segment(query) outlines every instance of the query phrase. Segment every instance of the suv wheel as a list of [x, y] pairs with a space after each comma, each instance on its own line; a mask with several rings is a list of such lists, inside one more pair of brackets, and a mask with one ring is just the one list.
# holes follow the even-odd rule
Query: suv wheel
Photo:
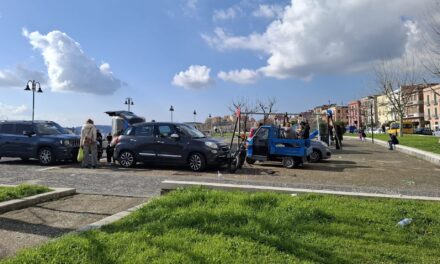
[[54, 163], [55, 159], [55, 157], [52, 150], [49, 148], [41, 148], [38, 153], [38, 159], [40, 164], [43, 165], [50, 165]]
[[134, 167], [136, 163], [135, 157], [134, 156], [132, 152], [128, 151], [122, 151], [119, 156], [119, 158], [118, 160], [121, 166], [127, 168]]
[[206, 163], [205, 159], [203, 155], [199, 153], [194, 153], [190, 155], [188, 160], [188, 164], [191, 170], [198, 172], [203, 171], [206, 167]]
[[320, 161], [321, 159], [321, 152], [319, 150], [313, 149], [313, 151], [310, 155], [309, 158], [310, 156], [310, 162], [315, 163]]

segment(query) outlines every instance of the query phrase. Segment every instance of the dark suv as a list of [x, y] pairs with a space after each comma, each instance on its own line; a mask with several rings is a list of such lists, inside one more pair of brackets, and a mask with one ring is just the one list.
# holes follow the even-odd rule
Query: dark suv
[[208, 138], [201, 132], [192, 126], [187, 124], [173, 123], [151, 122], [147, 123], [143, 122], [131, 125], [126, 129], [122, 135], [117, 138], [117, 143], [115, 148], [114, 157], [124, 167], [133, 167], [138, 161], [142, 162], [163, 163], [177, 165], [187, 165], [192, 171], [202, 171], [208, 166], [219, 166], [225, 164], [230, 151], [228, 145], [212, 138]]
[[48, 121], [0, 121], [0, 157], [18, 157], [24, 160], [32, 158], [38, 159], [41, 165], [50, 165], [57, 161], [66, 160], [76, 160], [80, 142], [80, 137], [70, 133], [54, 122]]

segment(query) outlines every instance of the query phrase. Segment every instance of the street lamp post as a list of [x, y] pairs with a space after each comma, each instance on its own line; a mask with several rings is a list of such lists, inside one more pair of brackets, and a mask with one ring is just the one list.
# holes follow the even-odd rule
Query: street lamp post
[[370, 120], [371, 130], [372, 142], [374, 145], [374, 138], [373, 121], [373, 103], [374, 97], [370, 96], [368, 97], [370, 100]]
[[[40, 93], [42, 93], [43, 92], [41, 88], [40, 83], [34, 80], [29, 80], [26, 86], [25, 91], [32, 91], [33, 95], [32, 108], [32, 122], [34, 122], [34, 118], [35, 100], [35, 92]], [[29, 84], [30, 82], [32, 86], [30, 88]], [[37, 87], [37, 83], [38, 85], [38, 90]]]
[[211, 134], [212, 132], [212, 116], [210, 113], [208, 117], [209, 117], [209, 127], [210, 125], [209, 130]]
[[172, 105], [171, 106], [169, 110], [171, 114], [171, 122], [173, 122], [173, 115], [174, 109]]
[[197, 113], [195, 109], [193, 113], [194, 117], [194, 123], [196, 123], [196, 117]]
[[127, 97], [124, 104], [128, 106], [128, 111], [130, 111], [130, 106], [133, 105], [134, 105], [133, 99], [129, 97]]

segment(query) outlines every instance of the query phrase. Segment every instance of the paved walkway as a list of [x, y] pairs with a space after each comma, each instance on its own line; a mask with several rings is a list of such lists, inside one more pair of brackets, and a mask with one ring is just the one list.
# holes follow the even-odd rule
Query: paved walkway
[[43, 243], [50, 239], [75, 230], [88, 224], [90, 224], [109, 216], [142, 203], [146, 201], [146, 198], [120, 197], [96, 195], [90, 195], [79, 194], [55, 201], [43, 203], [24, 209], [8, 212], [0, 215], [0, 259], [14, 254], [18, 250], [24, 248], [38, 245]]
[[159, 195], [160, 183], [164, 179], [177, 180], [187, 180], [266, 185], [297, 188], [324, 189], [342, 191], [359, 191], [379, 193], [436, 196], [440, 196], [440, 167], [400, 152], [390, 151], [385, 148], [367, 142], [351, 141], [344, 141], [344, 151], [333, 151], [333, 156], [330, 160], [315, 164], [305, 164], [303, 168], [289, 170], [282, 167], [280, 163], [268, 163], [249, 165], [235, 174], [229, 174], [225, 171], [212, 170], [204, 173], [194, 173], [184, 168], [153, 167], [139, 166], [133, 169], [125, 169], [118, 167], [102, 167], [95, 170], [79, 168], [77, 164], [67, 164], [54, 167], [41, 167], [35, 162], [23, 162], [19, 160], [0, 160], [0, 183], [7, 184], [15, 184], [23, 181], [57, 187], [69, 187], [76, 188], [79, 193], [92, 193], [149, 197]]

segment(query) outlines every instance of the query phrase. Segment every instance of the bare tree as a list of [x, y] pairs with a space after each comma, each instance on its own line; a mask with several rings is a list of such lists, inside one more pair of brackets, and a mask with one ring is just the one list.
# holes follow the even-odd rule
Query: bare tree
[[412, 99], [412, 95], [422, 88], [418, 84], [421, 75], [416, 66], [414, 58], [403, 57], [402, 59], [388, 60], [383, 60], [376, 64], [374, 68], [375, 79], [378, 93], [386, 95], [388, 100], [391, 105], [392, 111], [398, 116], [400, 127], [400, 136], [403, 136], [403, 120], [407, 112], [407, 108]]
[[[248, 99], [244, 97], [239, 97], [241, 98], [234, 99], [228, 107], [228, 109], [233, 115], [239, 107], [241, 111], [243, 113], [251, 113], [256, 111], [256, 107], [254, 104], [250, 103]], [[250, 126], [249, 123], [249, 118], [247, 114], [246, 114], [242, 116], [241, 121], [243, 123], [243, 127], [247, 130]]]
[[263, 114], [263, 124], [266, 124], [266, 122], [272, 112], [274, 112], [276, 103], [277, 103], [277, 99], [274, 97], [270, 97], [272, 98], [269, 98], [265, 101], [258, 100], [257, 103], [257, 107], [259, 111], [260, 109]]

